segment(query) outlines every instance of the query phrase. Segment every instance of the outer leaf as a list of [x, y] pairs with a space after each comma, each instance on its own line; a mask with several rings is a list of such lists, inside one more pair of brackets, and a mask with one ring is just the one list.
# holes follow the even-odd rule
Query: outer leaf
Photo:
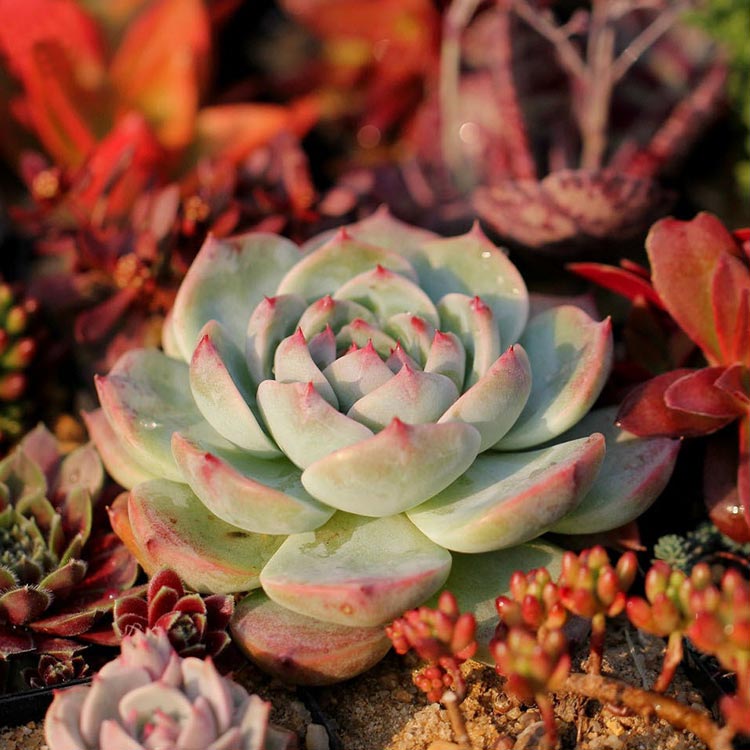
[[385, 623], [422, 602], [444, 583], [451, 566], [451, 554], [429, 541], [402, 515], [376, 519], [337, 513], [326, 525], [311, 533], [291, 535], [268, 562], [261, 574], [262, 589], [277, 603], [301, 614], [342, 625], [367, 627]]
[[692, 220], [685, 222], [669, 218], [657, 222], [650, 230], [646, 242], [652, 273], [653, 284], [669, 313], [695, 342], [702, 348], [711, 364], [721, 362], [721, 350], [715, 328], [711, 294], [711, 280], [720, 257], [724, 254], [739, 255], [739, 250], [732, 236], [716, 217], [707, 213], [701, 213]]
[[521, 343], [528, 354], [533, 378], [531, 392], [521, 416], [505, 437], [495, 447], [499, 450], [516, 450], [538, 445], [555, 437], [571, 427], [587, 413], [598, 397], [610, 372], [613, 346], [610, 319], [597, 323], [579, 308], [566, 305], [547, 310], [532, 319], [521, 337]]
[[288, 683], [321, 685], [333, 683], [355, 676], [375, 665], [389, 650], [390, 644], [383, 627], [355, 628], [328, 623], [298, 614], [271, 601], [261, 592], [255, 592], [241, 601], [238, 605], [230, 626], [234, 641], [250, 658], [264, 669]]
[[606, 531], [622, 526], [636, 518], [648, 508], [660, 494], [670, 478], [680, 447], [680, 441], [666, 438], [641, 439], [615, 426], [616, 407], [591, 411], [573, 428], [561, 436], [560, 440], [571, 440], [596, 432], [602, 433], [606, 441], [606, 454], [601, 468], [593, 485], [580, 504], [553, 527], [553, 531], [565, 534], [585, 534]]
[[617, 415], [617, 422], [623, 429], [643, 437], [689, 437], [710, 434], [732, 421], [735, 417], [714, 418], [671, 409], [665, 404], [665, 393], [670, 386], [684, 377], [697, 371], [686, 369], [677, 369], [656, 377], [632, 390], [623, 401]]
[[314, 529], [326, 522], [335, 511], [331, 508], [323, 505], [309, 495], [300, 482], [300, 471], [286, 459], [270, 460], [257, 460], [239, 451], [210, 450], [175, 433], [172, 444], [175, 458], [190, 486], [207, 508], [227, 523], [252, 532], [266, 534], [290, 534]]
[[254, 534], [225, 523], [209, 512], [188, 487], [163, 480], [156, 480], [138, 486], [131, 492], [128, 503], [128, 514], [139, 549], [139, 561], [149, 573], [166, 566], [180, 571], [181, 576], [190, 587], [201, 592], [226, 593], [251, 589], [259, 585], [258, 576], [262, 567], [283, 541], [283, 537]]
[[196, 407], [190, 391], [188, 366], [184, 363], [168, 357], [156, 350], [141, 349], [128, 351], [116, 363], [108, 376], [95, 378], [100, 401], [111, 426], [135, 461], [151, 473], [175, 481], [183, 481], [182, 476], [172, 457], [170, 437], [177, 430], [189, 437], [201, 438], [220, 446], [224, 441], [206, 421]]
[[[453, 553], [453, 566], [444, 587], [456, 596], [459, 609], [463, 612], [472, 612], [477, 620], [476, 639], [479, 648], [473, 658], [488, 665], [494, 665], [488, 649], [489, 642], [492, 638], [498, 621], [495, 600], [498, 595], [509, 595], [510, 579], [516, 570], [526, 571], [534, 568], [546, 567], [554, 581], [561, 572], [563, 549], [544, 541], [536, 541], [508, 549], [473, 555]], [[436, 606], [437, 602], [435, 596], [428, 606]]]
[[303, 473], [301, 481], [310, 494], [329, 505], [348, 512], [377, 517], [391, 515], [412, 507], [439, 492], [464, 473], [476, 457], [481, 439], [478, 431], [469, 425], [458, 422], [439, 424], [408, 425], [395, 418], [388, 427], [373, 437], [332, 453], [310, 465]]
[[646, 300], [658, 308], [663, 309], [662, 301], [648, 278], [625, 268], [598, 263], [588, 262], [566, 264], [566, 268], [604, 288], [608, 289], [633, 301], [640, 297]]
[[141, 467], [122, 445], [117, 435], [110, 425], [102, 408], [89, 412], [81, 412], [90, 437], [95, 444], [100, 457], [109, 475], [124, 488], [130, 489], [141, 482], [156, 478], [156, 475]]
[[463, 552], [484, 552], [520, 544], [543, 533], [579, 504], [592, 485], [604, 458], [605, 444], [602, 434], [594, 434], [587, 438], [572, 441], [541, 450], [514, 454], [482, 454], [461, 478], [431, 499], [406, 514], [426, 536], [447, 549]]
[[231, 340], [243, 350], [249, 314], [263, 298], [275, 288], [281, 278], [300, 258], [299, 248], [291, 242], [273, 234], [251, 233], [226, 240], [207, 239], [182, 282], [173, 307], [171, 329], [184, 359], [189, 362], [203, 326], [210, 320], [217, 320], [225, 326]]
[[708, 367], [685, 375], [677, 380], [667, 387], [664, 393], [664, 401], [667, 407], [671, 409], [716, 419], [731, 419], [742, 414], [744, 410], [742, 403], [720, 388], [715, 387], [715, 383], [727, 370], [723, 367]]

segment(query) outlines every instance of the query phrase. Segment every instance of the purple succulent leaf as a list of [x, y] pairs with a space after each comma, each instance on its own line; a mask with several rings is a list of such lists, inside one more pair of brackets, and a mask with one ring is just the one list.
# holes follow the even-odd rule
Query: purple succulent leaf
[[207, 611], [206, 604], [203, 598], [200, 594], [193, 593], [182, 596], [174, 605], [173, 610], [174, 611], [190, 615], [196, 614], [201, 615], [206, 615]]
[[114, 602], [110, 598], [96, 602], [82, 602], [76, 601], [67, 603], [66, 607], [45, 618], [39, 618], [27, 624], [34, 632], [66, 637], [75, 637], [85, 634], [106, 614], [111, 612]]
[[78, 589], [91, 595], [96, 595], [104, 592], [108, 594], [125, 590], [132, 586], [136, 579], [138, 572], [138, 566], [133, 556], [115, 534], [110, 532], [96, 536], [90, 540], [87, 549], [88, 570], [86, 577]]
[[228, 626], [235, 609], [235, 604], [234, 597], [226, 595], [212, 594], [204, 598], [208, 620], [208, 626], [209, 630], [223, 630]]
[[15, 625], [21, 625], [29, 623], [48, 609], [53, 599], [52, 594], [44, 590], [30, 586], [19, 587], [0, 594], [0, 621]]
[[223, 630], [216, 629], [212, 629], [205, 633], [203, 640], [203, 644], [206, 654], [216, 658], [221, 653], [228, 647], [232, 640], [228, 633]]
[[59, 511], [62, 518], [64, 532], [69, 537], [78, 534], [85, 543], [91, 532], [93, 510], [91, 496], [88, 489], [81, 486], [70, 486], [65, 493], [62, 502], [59, 507]]
[[117, 636], [121, 638], [133, 630], [139, 630], [144, 631], [149, 627], [147, 605], [145, 600], [139, 596], [127, 595], [116, 598], [113, 608], [113, 627]]
[[[149, 627], [155, 627], [160, 618], [174, 610], [176, 605], [181, 599], [180, 593], [172, 587], [165, 584], [157, 588], [153, 586], [153, 578], [149, 587], [148, 606], [148, 613]], [[182, 589], [181, 583], [179, 588]]]

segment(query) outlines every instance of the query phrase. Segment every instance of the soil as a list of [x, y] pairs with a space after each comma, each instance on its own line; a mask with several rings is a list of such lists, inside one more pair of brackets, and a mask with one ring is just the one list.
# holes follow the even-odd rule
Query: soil
[[[272, 721], [297, 732], [304, 750], [426, 750], [432, 741], [453, 739], [444, 709], [427, 701], [410, 680], [417, 662], [390, 654], [369, 673], [339, 685], [316, 689], [289, 688], [247, 664], [234, 677], [273, 704]], [[596, 702], [569, 695], [558, 695], [555, 704], [562, 750], [699, 750], [705, 746], [689, 733], [675, 730], [664, 722], [616, 714]], [[469, 689], [462, 708], [474, 750], [492, 750], [499, 746], [530, 750], [539, 746], [536, 737], [540, 715], [534, 707], [520, 705], [503, 693], [503, 680], [491, 669], [472, 661], [464, 665]], [[650, 687], [659, 671], [663, 649], [663, 640], [641, 634], [624, 621], [616, 621], [610, 628], [602, 672], [639, 686]], [[0, 731], [1, 750], [46, 750], [40, 722]], [[668, 694], [695, 708], [706, 710], [700, 695], [680, 669]], [[582, 669], [583, 652], [574, 668]]]

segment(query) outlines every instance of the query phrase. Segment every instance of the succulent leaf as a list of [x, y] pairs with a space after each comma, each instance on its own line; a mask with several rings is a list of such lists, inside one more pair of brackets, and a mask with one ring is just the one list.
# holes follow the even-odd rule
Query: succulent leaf
[[265, 592], [277, 603], [301, 614], [329, 622], [358, 627], [368, 627], [382, 624], [428, 598], [444, 583], [450, 569], [451, 557], [447, 551], [431, 542], [401, 515], [372, 519], [337, 512], [328, 523], [313, 532], [290, 535], [262, 570], [261, 583]]

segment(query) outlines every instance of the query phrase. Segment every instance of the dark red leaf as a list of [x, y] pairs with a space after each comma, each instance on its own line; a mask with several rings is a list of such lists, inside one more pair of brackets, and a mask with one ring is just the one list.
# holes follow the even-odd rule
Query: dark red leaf
[[642, 437], [688, 437], [705, 435], [715, 431], [732, 421], [735, 417], [728, 419], [717, 419], [688, 413], [669, 408], [665, 403], [664, 394], [671, 385], [683, 377], [696, 371], [687, 369], [678, 369], [656, 377], [637, 387], [627, 395], [620, 407], [617, 417], [617, 423], [624, 429]]
[[[739, 360], [741, 355], [746, 355], [750, 338], [750, 325], [747, 319], [747, 297], [750, 293], [750, 270], [742, 259], [726, 254], [719, 258], [712, 279], [711, 295], [716, 333], [724, 362], [728, 363]], [[740, 310], [745, 305], [745, 311]]]
[[715, 383], [725, 372], [725, 367], [708, 367], [685, 375], [671, 384], [664, 392], [664, 400], [667, 407], [694, 415], [698, 415], [723, 420], [731, 420], [741, 415], [744, 410], [741, 404], [731, 395], [724, 390], [715, 387]]
[[640, 297], [644, 298], [657, 307], [663, 309], [662, 302], [649, 280], [629, 270], [599, 263], [582, 262], [567, 264], [566, 268], [580, 276], [633, 301]]

